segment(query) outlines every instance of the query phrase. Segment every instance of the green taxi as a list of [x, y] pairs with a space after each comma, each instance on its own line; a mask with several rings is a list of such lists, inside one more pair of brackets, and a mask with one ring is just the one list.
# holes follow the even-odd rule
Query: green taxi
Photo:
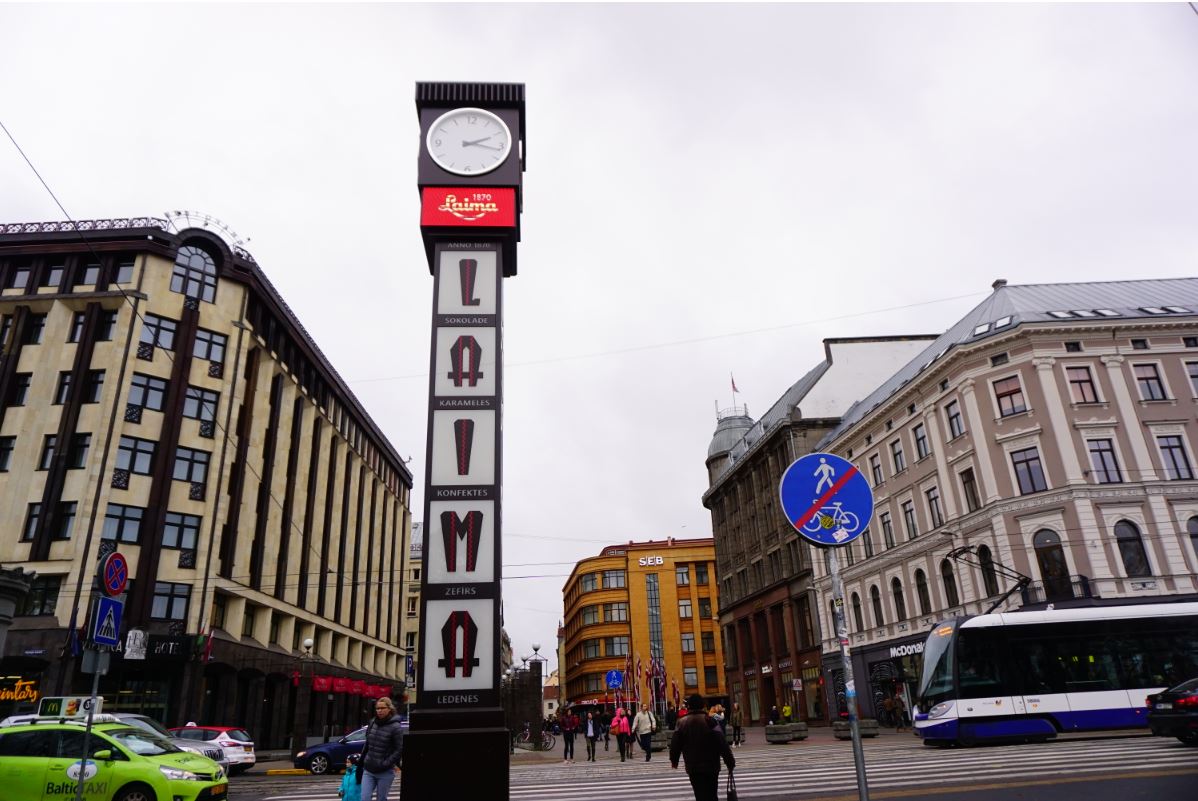
[[201, 755], [182, 751], [156, 734], [118, 722], [94, 723], [87, 748], [90, 759], [83, 761], [85, 727], [80, 720], [39, 721], [0, 728], [0, 801], [75, 801], [78, 782], [83, 781], [82, 797], [88, 801], [227, 801], [227, 777], [220, 765]]

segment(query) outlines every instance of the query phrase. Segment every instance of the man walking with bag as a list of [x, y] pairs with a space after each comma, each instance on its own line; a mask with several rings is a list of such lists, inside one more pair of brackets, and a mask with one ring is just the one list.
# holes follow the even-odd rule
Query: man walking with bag
[[651, 761], [651, 747], [652, 735], [656, 728], [656, 720], [647, 703], [643, 703], [632, 724], [632, 733], [639, 741], [640, 746], [645, 753], [645, 761]]
[[729, 769], [730, 777], [735, 765], [735, 759], [723, 736], [711, 727], [705, 714], [703, 698], [696, 693], [687, 699], [687, 716], [679, 721], [670, 745], [670, 761], [673, 768], [677, 769], [680, 755], [683, 759], [696, 801], [718, 801], [718, 788], [721, 757]]

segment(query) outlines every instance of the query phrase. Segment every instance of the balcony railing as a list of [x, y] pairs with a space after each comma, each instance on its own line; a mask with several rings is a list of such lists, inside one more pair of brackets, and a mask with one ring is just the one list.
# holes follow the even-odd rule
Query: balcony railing
[[1073, 575], [1053, 580], [1032, 582], [1021, 592], [1022, 602], [1024, 606], [1046, 603], [1053, 603], [1077, 599], [1099, 598], [1098, 592], [1091, 586], [1089, 578], [1083, 575]]

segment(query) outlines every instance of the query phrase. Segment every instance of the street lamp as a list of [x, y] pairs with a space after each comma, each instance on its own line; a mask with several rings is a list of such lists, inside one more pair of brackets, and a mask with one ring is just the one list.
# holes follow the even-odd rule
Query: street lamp
[[311, 699], [311, 671], [310, 666], [314, 658], [311, 652], [315, 644], [313, 638], [304, 638], [302, 645], [303, 650], [299, 657], [299, 669], [296, 674], [295, 695], [294, 724], [292, 740], [292, 749], [293, 755], [306, 749], [310, 715]]

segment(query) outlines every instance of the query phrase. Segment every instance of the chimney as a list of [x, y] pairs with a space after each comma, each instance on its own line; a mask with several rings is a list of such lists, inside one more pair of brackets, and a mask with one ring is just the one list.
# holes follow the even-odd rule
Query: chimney
[[997, 290], [1007, 285], [1007, 279], [1000, 278], [995, 280], [992, 284], [992, 289]]

